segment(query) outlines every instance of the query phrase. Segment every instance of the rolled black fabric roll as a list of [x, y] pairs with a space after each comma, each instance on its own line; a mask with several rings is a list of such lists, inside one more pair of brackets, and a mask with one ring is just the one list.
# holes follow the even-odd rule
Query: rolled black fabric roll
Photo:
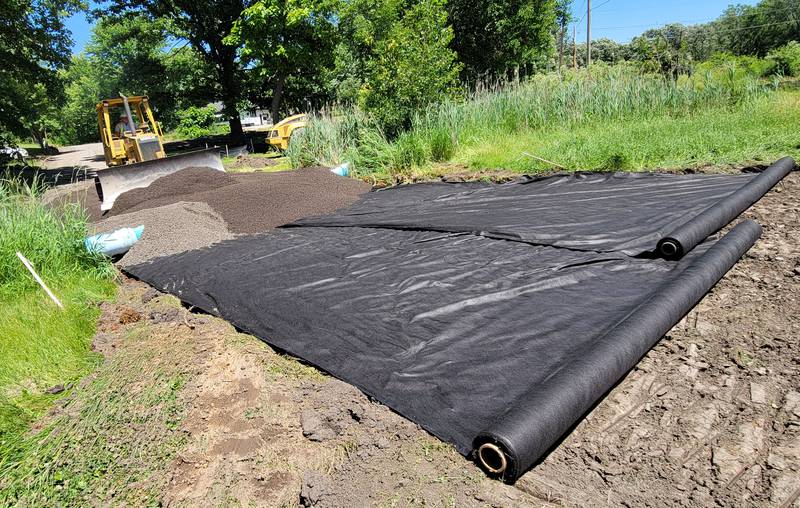
[[761, 227], [750, 219], [739, 224], [671, 281], [665, 284], [625, 319], [589, 346], [575, 351], [569, 361], [564, 361], [564, 367], [521, 399], [524, 403], [511, 408], [484, 431], [478, 434], [473, 443], [473, 452], [477, 461], [484, 469], [508, 482], [513, 482], [538, 460], [620, 379], [685, 315], [689, 312], [755, 242], [761, 234]]
[[731, 195], [708, 208], [701, 213], [680, 226], [658, 242], [657, 250], [661, 256], [670, 259], [678, 259], [691, 250], [710, 235], [723, 228], [763, 196], [795, 168], [795, 161], [789, 157], [784, 157], [776, 162]]

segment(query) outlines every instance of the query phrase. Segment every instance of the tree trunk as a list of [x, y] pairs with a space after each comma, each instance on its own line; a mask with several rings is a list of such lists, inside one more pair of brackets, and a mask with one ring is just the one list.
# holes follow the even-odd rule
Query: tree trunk
[[273, 88], [273, 95], [271, 105], [271, 113], [273, 124], [279, 122], [278, 116], [286, 77], [283, 73], [279, 73], [276, 78]]
[[241, 120], [238, 111], [233, 114], [229, 114], [229, 125], [230, 133], [231, 137], [236, 138], [243, 138], [244, 136]]
[[241, 88], [235, 60], [235, 50], [226, 49], [219, 57], [218, 64], [222, 93], [222, 99], [224, 107], [224, 114], [228, 117], [230, 130], [230, 136], [235, 139], [244, 139], [244, 135], [238, 109], [238, 103], [241, 93]]
[[46, 130], [40, 130], [32, 128], [31, 127], [30, 131], [33, 138], [36, 143], [38, 143], [43, 152], [47, 152], [48, 147], [48, 143], [46, 134]]

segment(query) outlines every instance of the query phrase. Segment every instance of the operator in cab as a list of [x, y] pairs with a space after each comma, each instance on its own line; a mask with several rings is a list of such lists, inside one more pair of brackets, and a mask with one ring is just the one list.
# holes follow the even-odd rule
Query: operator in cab
[[130, 132], [129, 121], [127, 116], [128, 115], [124, 114], [120, 116], [118, 121], [114, 129], [115, 137], [122, 138], [126, 130]]

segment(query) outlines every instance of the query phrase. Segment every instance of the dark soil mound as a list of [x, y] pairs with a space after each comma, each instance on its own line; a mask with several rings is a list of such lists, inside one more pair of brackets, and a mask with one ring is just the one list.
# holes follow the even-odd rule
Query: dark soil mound
[[113, 208], [108, 212], [107, 216], [113, 216], [175, 203], [181, 201], [198, 201], [189, 198], [195, 194], [212, 190], [237, 183], [234, 177], [230, 174], [205, 167], [190, 167], [160, 178], [147, 187], [132, 190], [122, 194], [115, 200]]
[[208, 168], [189, 168], [159, 179], [146, 188], [133, 190], [120, 196], [116, 201], [110, 216], [162, 206], [182, 201], [207, 203], [224, 219], [232, 233], [258, 233], [306, 217], [322, 215], [352, 204], [363, 193], [369, 190], [370, 186], [358, 180], [337, 176], [325, 168], [315, 168], [269, 173], [232, 174], [219, 172]]

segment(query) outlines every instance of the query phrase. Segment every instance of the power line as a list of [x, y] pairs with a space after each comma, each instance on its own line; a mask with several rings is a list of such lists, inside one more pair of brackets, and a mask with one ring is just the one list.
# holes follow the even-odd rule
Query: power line
[[[635, 28], [646, 28], [661, 27], [673, 24], [687, 24], [707, 23], [715, 20], [708, 20], [706, 21], [675, 21], [667, 23], [663, 23], [640, 25], [635, 25], [611, 27], [600, 27], [596, 30], [609, 30]], [[785, 21], [756, 25], [752, 25], [722, 30], [716, 30], [717, 33], [722, 32], [736, 31], [753, 28], [757, 28], [780, 25], [788, 23], [796, 23], [796, 20], [783, 20]]]
[[584, 0], [584, 1], [580, 10], [578, 10], [579, 14], [581, 12], [583, 13], [576, 23], [576, 24], [580, 24], [583, 20], [585, 16], [585, 12], [584, 7], [586, 7], [586, 4], [587, 0]]
[[594, 11], [603, 6], [609, 3], [612, 0], [607, 0], [597, 5], [590, 10], [593, 11]]

